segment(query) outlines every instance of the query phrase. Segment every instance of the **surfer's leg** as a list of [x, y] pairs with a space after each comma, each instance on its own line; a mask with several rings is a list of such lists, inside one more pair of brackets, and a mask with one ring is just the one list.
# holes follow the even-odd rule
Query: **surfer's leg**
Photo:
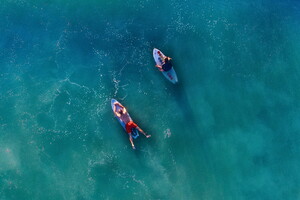
[[141, 128], [137, 126], [138, 127], [136, 127], [138, 131], [145, 135], [147, 138], [151, 137], [151, 135], [147, 135]]
[[131, 134], [130, 132], [129, 135], [129, 140], [133, 149], [135, 149], [135, 148]]

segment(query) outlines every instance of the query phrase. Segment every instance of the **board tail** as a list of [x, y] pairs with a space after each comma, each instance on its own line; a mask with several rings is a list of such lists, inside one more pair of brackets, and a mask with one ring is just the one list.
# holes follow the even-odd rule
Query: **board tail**
[[132, 128], [131, 130], [131, 134], [134, 139], [135, 139], [140, 136], [139, 135], [137, 128], [136, 130], [136, 128]]

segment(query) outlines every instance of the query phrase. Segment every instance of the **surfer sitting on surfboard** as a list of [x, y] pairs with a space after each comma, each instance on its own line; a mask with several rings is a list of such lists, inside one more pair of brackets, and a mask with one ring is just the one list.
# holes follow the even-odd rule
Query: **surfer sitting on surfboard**
[[[164, 62], [161, 67], [161, 65], [156, 65], [157, 69], [158, 67], [160, 71], [164, 71], [166, 72], [172, 69], [172, 67], [171, 58], [169, 57], [165, 57]], [[161, 55], [159, 50], [158, 53], [160, 55]]]
[[[120, 119], [126, 124], [125, 127], [126, 131], [129, 135], [129, 139], [133, 149], [135, 149], [135, 148], [132, 137], [132, 129], [136, 128], [139, 132], [143, 133], [147, 138], [151, 137], [151, 135], [148, 135], [139, 127], [132, 121], [127, 112], [126, 108], [119, 103], [117, 102], [115, 102], [114, 105], [114, 112], [116, 116]], [[117, 110], [116, 106], [118, 106], [121, 108]]]

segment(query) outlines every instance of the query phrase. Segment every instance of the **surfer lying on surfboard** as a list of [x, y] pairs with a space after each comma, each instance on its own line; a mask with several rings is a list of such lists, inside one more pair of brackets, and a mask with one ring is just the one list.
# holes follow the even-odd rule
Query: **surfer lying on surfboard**
[[[165, 57], [164, 62], [161, 67], [161, 65], [155, 65], [160, 71], [164, 71], [166, 72], [172, 69], [172, 65], [171, 58], [169, 57]], [[158, 55], [161, 57], [162, 57], [161, 53], [162, 52], [158, 51]]]
[[[147, 138], [151, 137], [151, 135], [147, 135], [144, 131], [133, 122], [127, 112], [126, 108], [124, 106], [117, 102], [115, 102], [114, 105], [114, 110], [113, 110], [116, 116], [125, 123], [125, 127], [126, 131], [127, 132], [129, 136], [129, 140], [131, 144], [133, 149], [135, 149], [135, 148], [132, 137], [132, 129], [136, 128], [139, 132], [143, 133]], [[117, 110], [116, 106], [117, 106], [121, 107]]]

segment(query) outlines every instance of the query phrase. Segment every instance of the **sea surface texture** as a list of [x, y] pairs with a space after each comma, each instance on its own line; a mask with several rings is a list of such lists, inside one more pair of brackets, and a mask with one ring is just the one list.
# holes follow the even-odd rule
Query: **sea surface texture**
[[[42, 1], [26, 0], [1, 0], [0, 8], [0, 200], [120, 200], [149, 200], [199, 200], [297, 200], [300, 196], [300, 0], [127, 0], [48, 0]], [[153, 136], [148, 139], [141, 134], [135, 142], [136, 150], [132, 150], [127, 135], [113, 114], [110, 103], [113, 97], [126, 106], [132, 118], [144, 131]], [[157, 48], [173, 59], [173, 64], [180, 82], [175, 85], [170, 82], [154, 67], [153, 48]]]

